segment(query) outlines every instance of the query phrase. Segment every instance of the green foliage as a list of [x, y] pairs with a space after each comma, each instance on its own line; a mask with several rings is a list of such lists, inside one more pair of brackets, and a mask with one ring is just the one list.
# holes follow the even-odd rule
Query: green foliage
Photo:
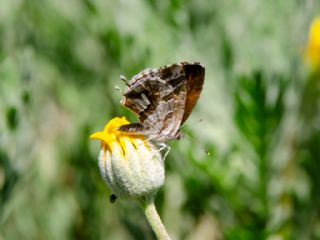
[[97, 164], [99, 143], [89, 142], [90, 133], [101, 130], [106, 122], [113, 117], [125, 115], [132, 121], [136, 121], [134, 115], [119, 105], [121, 94], [114, 86], [125, 87], [119, 79], [120, 73], [130, 78], [144, 68], [160, 66], [179, 61], [199, 61], [206, 66], [206, 79], [201, 97], [183, 131], [195, 140], [185, 137], [180, 141], [169, 143], [172, 149], [166, 160], [166, 184], [158, 194], [157, 205], [170, 235], [177, 239], [320, 239], [320, 133], [319, 129], [320, 73], [307, 68], [303, 63], [301, 50], [307, 37], [309, 23], [320, 9], [319, 2], [234, 0], [225, 2], [193, 1], [156, 1], [152, 0], [120, 1], [4, 0], [0, 13], [0, 239], [151, 239], [155, 238], [138, 206], [124, 200], [118, 200], [112, 205], [109, 200], [110, 192], [100, 176]]

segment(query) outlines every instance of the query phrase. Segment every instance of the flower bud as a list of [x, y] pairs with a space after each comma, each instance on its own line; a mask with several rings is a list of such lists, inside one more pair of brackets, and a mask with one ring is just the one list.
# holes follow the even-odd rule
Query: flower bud
[[309, 30], [309, 34], [308, 41], [305, 51], [305, 56], [306, 58], [312, 66], [319, 69], [320, 67], [320, 16], [316, 18], [315, 18], [312, 23]]
[[117, 130], [119, 126], [130, 123], [123, 117], [121, 118], [115, 118], [108, 122], [105, 127], [103, 132], [97, 132], [91, 135], [90, 138], [101, 140], [101, 150], [99, 156], [99, 166], [100, 172], [104, 180], [116, 196], [124, 198], [130, 197], [137, 198], [150, 194], [154, 194], [164, 183], [165, 177], [164, 162], [157, 148], [150, 142], [145, 140], [144, 136], [125, 133]]

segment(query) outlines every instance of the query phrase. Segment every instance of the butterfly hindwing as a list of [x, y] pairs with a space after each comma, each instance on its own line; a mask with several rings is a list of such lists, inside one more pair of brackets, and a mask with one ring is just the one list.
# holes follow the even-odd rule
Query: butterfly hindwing
[[[140, 123], [135, 123], [121, 126], [118, 130], [138, 134], [143, 134], [156, 141], [164, 142], [170, 139], [176, 139], [179, 135], [179, 129], [181, 125], [187, 118], [190, 114], [199, 97], [202, 88], [204, 76], [204, 67], [198, 63], [181, 63], [170, 65], [156, 69], [146, 69], [132, 78], [128, 83], [128, 88], [124, 93], [121, 103], [130, 109], [138, 116]], [[199, 83], [201, 86], [193, 86]]]

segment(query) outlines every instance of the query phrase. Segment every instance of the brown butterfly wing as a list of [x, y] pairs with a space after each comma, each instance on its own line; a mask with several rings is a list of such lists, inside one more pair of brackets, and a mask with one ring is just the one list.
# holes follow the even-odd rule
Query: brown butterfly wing
[[200, 95], [204, 81], [205, 69], [200, 63], [185, 63], [169, 65], [158, 69], [146, 69], [132, 78], [128, 84], [128, 88], [123, 95], [122, 104], [130, 109], [139, 117], [140, 123], [135, 123], [121, 126], [119, 130], [136, 134], [142, 134], [147, 135], [154, 140], [163, 142], [171, 139], [178, 138], [180, 126], [190, 115]]
[[186, 99], [187, 83], [183, 65], [179, 64], [172, 64], [174, 65], [167, 66], [157, 69], [148, 69], [135, 76], [129, 83], [129, 87], [125, 93], [121, 103], [133, 111], [139, 118], [140, 124], [135, 123], [121, 126], [118, 130], [129, 132], [136, 134], [143, 134], [147, 135], [154, 140], [163, 142], [176, 137], [180, 127], [184, 114], [184, 110]]
[[183, 118], [181, 124], [183, 124], [187, 118], [188, 118], [192, 111], [200, 96], [203, 86], [205, 74], [205, 70], [204, 66], [199, 63], [190, 64], [188, 63], [184, 63], [185, 76], [187, 80], [187, 88], [184, 112]]

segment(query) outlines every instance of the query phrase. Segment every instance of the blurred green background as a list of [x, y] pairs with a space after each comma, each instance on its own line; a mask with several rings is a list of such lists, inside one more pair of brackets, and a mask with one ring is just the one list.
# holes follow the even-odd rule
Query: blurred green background
[[[199, 61], [206, 66], [206, 77], [203, 91], [184, 132], [193, 137], [198, 144], [187, 138], [169, 143], [172, 149], [166, 160], [166, 183], [157, 196], [157, 207], [170, 235], [175, 239], [266, 239], [270, 240], [293, 239], [320, 239], [320, 74], [310, 70], [303, 61], [303, 52], [307, 39], [310, 22], [320, 11], [320, 2], [316, 0], [268, 1], [242, 0], [219, 1], [145, 0], [130, 1], [74, 0], [2, 0], [0, 4], [0, 239], [156, 239], [138, 206], [129, 201], [119, 200], [112, 205], [109, 201], [110, 192], [101, 178], [97, 165], [100, 142], [89, 142], [89, 134], [103, 129], [105, 123], [113, 117], [126, 115], [131, 121], [137, 121], [132, 113], [120, 106], [121, 93], [114, 86], [125, 87], [119, 79], [120, 73], [130, 78], [144, 68], [161, 66], [179, 61]], [[211, 153], [208, 157], [202, 148], [208, 149]]]

